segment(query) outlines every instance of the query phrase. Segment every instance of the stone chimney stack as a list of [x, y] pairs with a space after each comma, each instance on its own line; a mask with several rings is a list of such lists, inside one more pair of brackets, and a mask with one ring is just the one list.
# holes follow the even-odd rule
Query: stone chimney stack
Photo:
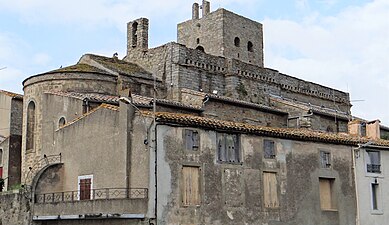
[[199, 5], [198, 3], [194, 3], [192, 7], [192, 17], [193, 21], [195, 19], [199, 19]]
[[209, 2], [205, 0], [203, 0], [202, 3], [202, 17], [203, 17], [209, 14], [210, 12], [210, 2]]
[[348, 130], [349, 134], [354, 135], [359, 137], [362, 136], [362, 121], [357, 119], [357, 120], [350, 121], [348, 124]]
[[375, 120], [366, 123], [366, 136], [369, 138], [376, 139], [380, 139], [380, 120]]

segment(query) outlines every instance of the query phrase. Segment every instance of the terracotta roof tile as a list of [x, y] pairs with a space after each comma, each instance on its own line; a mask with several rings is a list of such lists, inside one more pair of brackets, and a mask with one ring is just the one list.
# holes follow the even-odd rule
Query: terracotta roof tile
[[[266, 127], [234, 122], [218, 120], [185, 114], [158, 112], [156, 115], [157, 121], [162, 122], [176, 123], [184, 125], [202, 127], [215, 130], [224, 130], [234, 132], [239, 132], [266, 136], [270, 136], [289, 139], [293, 139], [329, 143], [352, 145], [356, 146], [360, 143], [366, 143], [373, 140], [366, 138], [361, 138], [342, 133], [338, 134], [310, 130], [308, 129], [286, 128], [282, 128]], [[372, 143], [378, 146], [389, 146], [389, 141], [383, 140], [377, 140]], [[144, 112], [144, 114], [151, 116], [152, 112]]]

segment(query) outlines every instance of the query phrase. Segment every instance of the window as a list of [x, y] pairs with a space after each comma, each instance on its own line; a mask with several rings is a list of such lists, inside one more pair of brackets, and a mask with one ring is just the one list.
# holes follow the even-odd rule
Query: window
[[240, 149], [239, 142], [239, 136], [235, 134], [234, 134], [217, 133], [217, 158], [219, 162], [236, 163], [240, 163], [241, 161]]
[[58, 127], [61, 127], [65, 125], [66, 121], [67, 120], [63, 117], [62, 116], [59, 120]]
[[275, 208], [279, 207], [278, 192], [278, 188], [276, 176], [276, 173], [272, 172], [265, 172], [263, 173], [264, 191], [264, 201], [265, 207], [270, 208]]
[[321, 168], [331, 168], [331, 156], [330, 152], [322, 151], [320, 151], [320, 160]]
[[27, 150], [34, 149], [34, 144], [35, 126], [35, 103], [32, 101], [29, 102], [27, 109], [27, 133], [26, 148]]
[[236, 36], [234, 40], [234, 44], [236, 47], [240, 47], [240, 39], [237, 37]]
[[247, 45], [247, 49], [249, 52], [253, 52], [253, 43], [249, 41]]
[[201, 51], [204, 52], [205, 52], [204, 47], [200, 46], [199, 45], [196, 49]]
[[132, 46], [133, 48], [137, 47], [137, 35], [138, 23], [136, 22], [135, 21], [132, 25]]
[[371, 186], [372, 202], [372, 208], [373, 210], [377, 210], [379, 209], [378, 205], [378, 201], [379, 197], [378, 199], [379, 189], [379, 184], [375, 182], [376, 183], [372, 183]]
[[182, 183], [181, 190], [182, 196], [182, 203], [184, 206], [199, 205], [200, 205], [200, 169], [199, 167], [191, 166], [183, 166], [182, 169]]
[[200, 38], [197, 38], [196, 41], [197, 44], [200, 44]]
[[269, 159], [274, 159], [276, 156], [275, 152], [275, 148], [274, 141], [270, 140], [264, 140], [264, 158]]
[[336, 204], [334, 192], [334, 183], [335, 179], [331, 178], [319, 178], [319, 183], [320, 199], [321, 209], [324, 210], [336, 210]]
[[3, 162], [3, 149], [0, 149], [0, 166], [2, 166]]
[[78, 184], [79, 200], [87, 200], [91, 199], [91, 194], [93, 187], [93, 175], [88, 175], [84, 176], [79, 176], [78, 179]]
[[185, 139], [184, 137], [185, 142], [186, 150], [197, 151], [199, 148], [199, 135], [197, 131], [193, 130], [185, 129], [184, 131]]
[[381, 173], [380, 155], [380, 152], [378, 151], [366, 151], [367, 153], [367, 159], [366, 164], [367, 168], [367, 172], [372, 173]]

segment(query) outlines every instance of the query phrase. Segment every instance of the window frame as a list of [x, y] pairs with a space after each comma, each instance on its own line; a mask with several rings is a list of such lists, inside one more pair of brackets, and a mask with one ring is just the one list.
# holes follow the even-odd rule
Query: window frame
[[[336, 188], [336, 179], [332, 177], [319, 177], [318, 182], [319, 180], [319, 197], [320, 209], [323, 211], [338, 211], [338, 206]], [[322, 182], [320, 181], [328, 181], [329, 183], [329, 196], [324, 196], [325, 192], [325, 189], [324, 191], [321, 184]], [[324, 206], [325, 204], [323, 197], [329, 197], [330, 199], [330, 207], [328, 208]]]
[[[276, 159], [277, 155], [276, 148], [276, 144], [274, 140], [268, 139], [264, 139], [263, 142], [263, 158], [267, 160], [272, 160]], [[266, 143], [272, 143], [273, 149], [272, 148], [272, 153], [269, 158], [268, 156], [267, 158], [266, 148]]]
[[[200, 139], [201, 141], [200, 133], [198, 130], [194, 129], [184, 129], [183, 132], [183, 139], [185, 151], [194, 152], [200, 152]], [[191, 146], [193, 147], [189, 147], [189, 145], [187, 137], [189, 133], [192, 139], [191, 142], [192, 140]], [[196, 136], [197, 138], [197, 139], [195, 138]]]
[[[78, 182], [77, 187], [78, 185], [78, 191], [77, 200], [81, 201], [86, 200], [93, 200], [93, 194], [92, 196], [93, 190], [93, 182], [94, 184], [93, 174], [89, 174], [91, 175], [86, 175], [78, 176]], [[89, 179], [91, 180], [90, 189], [90, 198], [88, 199], [81, 199], [81, 188], [80, 184], [81, 180], [87, 180], [85, 179]]]
[[[181, 166], [180, 177], [181, 178], [180, 181], [180, 203], [182, 207], [200, 207], [203, 201], [202, 198], [203, 194], [202, 187], [202, 168], [200, 165], [196, 164], [185, 164]], [[198, 202], [192, 203], [192, 202], [188, 204], [184, 203], [184, 193], [186, 188], [185, 183], [184, 167], [185, 168], [197, 168], [198, 170], [198, 176], [197, 181], [198, 185], [197, 192], [197, 196]]]
[[[332, 167], [332, 155], [331, 151], [325, 150], [319, 150], [319, 156], [320, 168], [325, 169], [331, 169]], [[322, 157], [327, 156], [324, 158]]]
[[[243, 162], [241, 143], [240, 138], [241, 138], [240, 134], [228, 133], [217, 132], [216, 135], [216, 160], [218, 163], [233, 164], [240, 164], [240, 166]], [[228, 142], [232, 141], [228, 139], [232, 139], [233, 143], [234, 143], [233, 150], [229, 150], [231, 146], [228, 146]], [[234, 154], [230, 153], [234, 152]]]
[[[366, 155], [365, 161], [366, 173], [371, 174], [376, 174], [374, 175], [381, 174], [382, 174], [381, 156], [381, 152], [377, 150], [366, 149], [365, 153], [366, 151], [365, 157]], [[374, 152], [378, 153], [379, 164], [373, 164], [370, 156], [369, 153], [371, 153]], [[378, 169], [377, 171], [377, 167], [378, 165]]]
[[[378, 178], [373, 178], [375, 179], [371, 182], [370, 183], [370, 188], [369, 186], [370, 192], [370, 200], [371, 214], [380, 215], [381, 215], [385, 212], [383, 212], [382, 200], [382, 195], [381, 190], [382, 188], [380, 184], [377, 179]], [[374, 199], [373, 193], [375, 193], [375, 197], [376, 199], [375, 203], [377, 208], [375, 210], [374, 206], [374, 202], [373, 197]], [[374, 185], [376, 188], [376, 190], [374, 192], [373, 189]]]

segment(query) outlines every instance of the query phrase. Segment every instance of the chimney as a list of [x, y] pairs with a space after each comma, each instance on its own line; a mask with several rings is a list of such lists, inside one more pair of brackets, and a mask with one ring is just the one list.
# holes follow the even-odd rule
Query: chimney
[[353, 120], [348, 123], [348, 133], [351, 135], [358, 136], [358, 137], [362, 136], [362, 121], [357, 119], [355, 120]]
[[199, 19], [199, 5], [198, 3], [194, 3], [192, 7], [192, 17], [193, 21], [195, 19]]
[[209, 2], [205, 0], [203, 0], [202, 3], [202, 17], [203, 17], [209, 14], [210, 12], [210, 2]]
[[378, 120], [371, 121], [366, 123], [366, 136], [369, 138], [376, 139], [380, 139], [380, 120], [376, 119]]

